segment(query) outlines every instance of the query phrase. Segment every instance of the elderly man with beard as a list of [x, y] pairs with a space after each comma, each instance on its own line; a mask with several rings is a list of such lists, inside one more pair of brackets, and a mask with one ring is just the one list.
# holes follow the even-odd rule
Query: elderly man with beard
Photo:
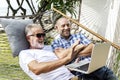
[[[67, 54], [65, 57], [59, 59], [52, 51], [51, 46], [48, 46], [44, 45], [44, 42], [45, 34], [41, 26], [36, 24], [31, 24], [27, 26], [25, 30], [26, 36], [26, 38], [30, 45], [29, 49], [23, 50], [20, 52], [19, 57], [19, 62], [20, 66], [26, 74], [27, 74], [34, 80], [78, 80], [73, 77], [75, 77], [64, 65], [71, 61], [77, 54], [73, 54], [75, 50], [73, 49], [77, 48], [77, 46], [79, 42], [79, 40], [72, 46], [67, 50], [64, 52], [63, 53], [63, 54]], [[80, 50], [84, 47], [81, 45], [79, 49]], [[70, 53], [68, 54], [66, 53]]]

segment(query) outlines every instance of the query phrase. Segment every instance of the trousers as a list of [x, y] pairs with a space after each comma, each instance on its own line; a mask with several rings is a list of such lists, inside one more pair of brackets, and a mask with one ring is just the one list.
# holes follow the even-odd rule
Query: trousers
[[114, 75], [113, 71], [112, 71], [108, 68], [105, 66], [89, 74], [85, 74], [78, 72], [72, 71], [73, 74], [77, 76], [82, 80], [118, 80], [118, 78]]

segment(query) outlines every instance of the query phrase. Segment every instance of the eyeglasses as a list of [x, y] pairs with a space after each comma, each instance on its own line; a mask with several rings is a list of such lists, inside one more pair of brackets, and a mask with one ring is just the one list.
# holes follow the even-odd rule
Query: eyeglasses
[[39, 33], [32, 35], [28, 35], [31, 36], [36, 36], [38, 38], [45, 37], [45, 33]]

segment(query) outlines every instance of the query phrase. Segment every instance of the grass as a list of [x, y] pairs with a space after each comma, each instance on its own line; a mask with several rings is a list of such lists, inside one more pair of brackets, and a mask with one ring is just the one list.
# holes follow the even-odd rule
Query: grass
[[33, 79], [29, 79], [31, 78], [27, 76], [21, 69], [18, 62], [18, 57], [13, 58], [12, 55], [9, 45], [8, 41], [7, 40], [6, 34], [4, 33], [0, 33], [0, 80], [31, 80]]
[[120, 50], [117, 50], [115, 56], [113, 69], [116, 74], [117, 75], [119, 79], [117, 80], [120, 80]]

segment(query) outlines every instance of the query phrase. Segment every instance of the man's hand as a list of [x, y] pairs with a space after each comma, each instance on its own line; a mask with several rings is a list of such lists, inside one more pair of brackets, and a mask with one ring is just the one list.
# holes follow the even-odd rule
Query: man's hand
[[86, 46], [82, 44], [79, 44], [75, 47], [74, 52], [78, 53], [83, 50]]
[[79, 53], [79, 56], [90, 56], [93, 48], [94, 46], [94, 44], [92, 43], [88, 44], [90, 45], [84, 46], [83, 51], [82, 49]]
[[[70, 61], [73, 60], [73, 58], [78, 54], [78, 52], [77, 53], [75, 49], [76, 49], [76, 47], [78, 48], [77, 46], [78, 46], [79, 43], [79, 40], [76, 41], [70, 48], [67, 49], [67, 53], [68, 53], [67, 56], [66, 56]], [[82, 45], [78, 47], [82, 47]], [[79, 50], [78, 51], [79, 51]]]

